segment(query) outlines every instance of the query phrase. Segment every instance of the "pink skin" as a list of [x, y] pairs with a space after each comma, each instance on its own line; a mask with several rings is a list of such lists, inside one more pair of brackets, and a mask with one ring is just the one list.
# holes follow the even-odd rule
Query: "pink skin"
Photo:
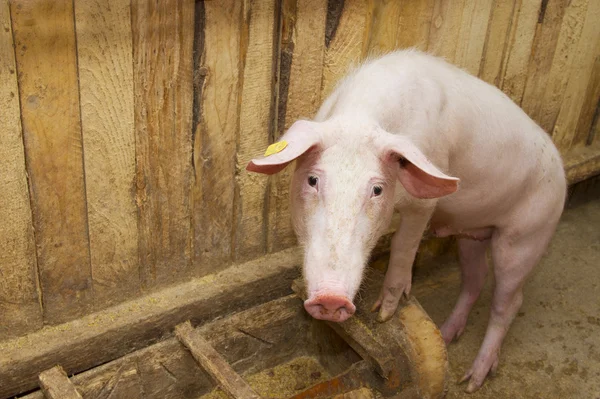
[[547, 134], [507, 97], [496, 88], [434, 57], [415, 51], [398, 51], [366, 63], [348, 75], [325, 101], [313, 121], [297, 121], [283, 136], [288, 146], [279, 153], [250, 161], [247, 170], [267, 174], [277, 173], [293, 161], [297, 160], [291, 188], [292, 216], [297, 236], [305, 251], [304, 274], [309, 297], [304, 306], [314, 318], [342, 322], [355, 313], [352, 301], [358, 290], [369, 253], [389, 225], [394, 207], [401, 212], [402, 218], [392, 239], [389, 265], [379, 297], [373, 307], [382, 323], [393, 316], [401, 299], [410, 293], [413, 261], [421, 239], [429, 227], [436, 236], [458, 235], [462, 285], [456, 305], [440, 330], [447, 344], [463, 333], [472, 307], [480, 294], [488, 272], [485, 251], [490, 247], [494, 266], [495, 287], [488, 328], [478, 354], [462, 381], [468, 381], [467, 392], [475, 392], [498, 366], [501, 345], [523, 300], [522, 286], [550, 243], [563, 208], [566, 191], [566, 180], [560, 155]]

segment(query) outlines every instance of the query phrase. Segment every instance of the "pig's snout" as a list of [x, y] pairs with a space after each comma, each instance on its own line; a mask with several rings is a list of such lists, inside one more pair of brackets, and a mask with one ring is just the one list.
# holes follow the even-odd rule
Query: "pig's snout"
[[325, 294], [305, 301], [304, 306], [307, 312], [313, 317], [317, 319], [338, 322], [343, 322], [353, 315], [356, 309], [352, 302], [344, 296], [330, 295]]

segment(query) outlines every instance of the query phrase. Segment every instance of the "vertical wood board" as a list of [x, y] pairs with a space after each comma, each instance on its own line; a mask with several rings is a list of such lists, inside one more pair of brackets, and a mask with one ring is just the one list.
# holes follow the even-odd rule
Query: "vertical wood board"
[[[564, 153], [572, 147], [574, 139], [578, 136], [577, 128], [586, 98], [588, 87], [593, 88], [592, 75], [594, 65], [600, 54], [600, 1], [591, 1], [588, 7], [579, 42], [577, 46], [572, 65], [569, 69], [568, 76], [568, 81], [565, 88], [561, 105], [552, 133], [553, 140]], [[584, 144], [583, 139], [579, 144]]]
[[488, 27], [486, 41], [484, 49], [483, 58], [478, 75], [482, 80], [501, 88], [501, 77], [504, 75], [502, 69], [511, 28], [511, 23], [513, 14], [515, 7], [515, 0], [495, 0]]
[[246, 166], [251, 159], [263, 154], [268, 145], [272, 127], [272, 95], [274, 76], [274, 48], [276, 0], [249, 1], [244, 1], [244, 20], [242, 30], [243, 79], [241, 81], [241, 95], [239, 133], [237, 150], [235, 220], [235, 259], [240, 262], [266, 253], [268, 201], [268, 177], [245, 171]]
[[532, 50], [533, 43], [540, 11], [542, 0], [518, 0], [517, 8], [514, 13], [512, 25], [514, 28], [505, 56], [506, 60], [505, 65], [506, 65], [502, 81], [502, 89], [515, 103], [520, 104], [523, 96], [527, 74], [527, 70]]
[[139, 258], [143, 288], [165, 285], [182, 279], [191, 272], [191, 221], [190, 198], [192, 170], [193, 53], [194, 23], [194, 2], [190, 0], [181, 1], [171, 0], [156, 3], [137, 0], [132, 5], [133, 57], [134, 66], [137, 202], [139, 209]]
[[477, 76], [481, 65], [487, 30], [493, 4], [493, 0], [465, 0], [463, 6], [463, 10], [458, 37], [455, 57], [454, 61], [456, 65], [463, 68], [471, 74]]
[[23, 130], [31, 196], [40, 279], [42, 289], [45, 321], [51, 323], [63, 322], [87, 313], [91, 308], [93, 298], [90, 264], [85, 190], [84, 186], [82, 146], [73, 9], [71, 2], [37, 1], [12, 1], [11, 8], [19, 84]]
[[[295, 24], [293, 30], [293, 52], [289, 75], [289, 81], [287, 91], [286, 110], [283, 130], [288, 129], [298, 118], [312, 118], [321, 104], [320, 92], [322, 75], [325, 40], [326, 4], [320, 0], [298, 0], [296, 6]], [[289, 198], [289, 190], [293, 169], [291, 164], [273, 178], [270, 203], [269, 228], [269, 252], [279, 251], [295, 244], [295, 237], [291, 222], [291, 218]]]
[[431, 21], [431, 26], [428, 46], [427, 49], [431, 54], [445, 58], [449, 63], [454, 63], [458, 40], [464, 4], [464, 0], [436, 0], [435, 3]]
[[239, 115], [240, 31], [242, 6], [238, 0], [217, 1], [204, 2], [204, 24], [202, 57], [195, 73], [203, 77], [202, 87], [194, 94], [202, 96], [196, 101], [196, 111], [199, 115], [199, 124], [195, 126], [194, 161], [196, 176], [194, 188], [194, 263], [200, 267], [199, 275], [215, 271], [230, 263], [232, 254], [232, 241], [236, 143]]
[[398, 49], [398, 41], [400, 29], [400, 20], [402, 9], [402, 2], [395, 0], [376, 0], [374, 9], [373, 20], [368, 46], [368, 55], [373, 56], [382, 55], [391, 51]]
[[75, 3], [75, 12], [82, 126], [90, 242], [90, 252], [96, 309], [131, 297], [139, 292], [137, 214], [135, 199], [135, 151], [132, 47], [130, 5], [121, 0], [92, 0]]
[[19, 103], [19, 95], [13, 46], [12, 29], [8, 1], [0, 3], [0, 110], [2, 121], [0, 139], [0, 185], [2, 192], [0, 199], [0, 320], [0, 340], [25, 333], [41, 327], [42, 323], [41, 301], [37, 279], [37, 268], [34, 237], [26, 172]]
[[600, 115], [600, 54], [597, 54], [592, 71], [590, 80], [587, 87], [585, 99], [579, 117], [572, 145], [575, 146], [592, 144], [594, 132], [593, 133], [594, 123]]
[[333, 90], [342, 78], [354, 67], [358, 66], [365, 54], [365, 50], [368, 43], [368, 34], [370, 26], [372, 9], [372, 3], [368, 0], [354, 0], [352, 1], [346, 1], [337, 27], [328, 47], [325, 52], [322, 84], [321, 93], [321, 100], [324, 101]]
[[533, 119], [538, 121], [542, 105], [542, 101], [549, 76], [560, 31], [560, 28], [568, 1], [569, 0], [548, 0], [543, 13], [539, 17], [534, 39], [533, 47], [527, 73], [527, 77], [523, 96], [521, 106], [526, 113]]
[[435, 0], [420, 0], [416, 1], [411, 1], [401, 2], [401, 7], [397, 43], [398, 48], [404, 48], [413, 47], [423, 51], [427, 50], [431, 28], [431, 20], [435, 4]]
[[563, 98], [575, 57], [579, 41], [583, 28], [588, 2], [590, 0], [571, 0], [566, 10], [563, 18], [557, 43], [548, 77], [541, 100], [540, 111], [536, 120], [546, 132], [551, 133], [557, 117]]

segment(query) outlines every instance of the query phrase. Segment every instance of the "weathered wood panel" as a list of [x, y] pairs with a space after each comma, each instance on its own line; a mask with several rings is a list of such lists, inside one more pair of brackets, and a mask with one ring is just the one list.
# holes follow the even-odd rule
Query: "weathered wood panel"
[[582, 145], [588, 145], [592, 144], [594, 137], [594, 128], [598, 128], [598, 117], [600, 117], [600, 54], [597, 54], [592, 71], [591, 77], [586, 90], [586, 96], [582, 108], [577, 127], [574, 133], [573, 142], [573, 146]]
[[137, 167], [137, 203], [139, 207], [139, 257], [143, 287], [159, 286], [180, 280], [191, 272], [191, 222], [190, 197], [192, 170], [193, 52], [194, 24], [194, 0], [181, 1], [175, 0], [156, 2], [137, 0], [132, 2], [133, 60], [134, 65], [136, 157]]
[[461, 20], [463, 12], [464, 0], [436, 0], [432, 16], [428, 48], [427, 49], [431, 54], [445, 58], [449, 62], [453, 64], [457, 47], [459, 32], [461, 28]]
[[[293, 29], [292, 43], [293, 51], [288, 80], [285, 114], [283, 126], [279, 126], [278, 139], [280, 134], [286, 131], [298, 118], [312, 118], [321, 104], [321, 81], [325, 43], [326, 3], [320, 0], [298, 0], [296, 6], [295, 22]], [[295, 245], [295, 238], [291, 222], [291, 217], [289, 204], [289, 190], [293, 167], [289, 166], [273, 178], [270, 202], [268, 248], [271, 252], [276, 251]]]
[[480, 69], [487, 31], [492, 5], [492, 1], [470, 0], [466, 0], [464, 4], [458, 37], [455, 57], [454, 61], [456, 65], [460, 66], [473, 75], [477, 75]]
[[413, 47], [423, 51], [427, 50], [432, 22], [431, 18], [434, 10], [435, 0], [421, 0], [413, 1], [401, 2], [402, 6], [401, 15], [399, 21], [399, 29], [397, 41], [397, 48], [404, 48]]
[[400, 20], [402, 10], [403, 2], [394, 0], [376, 0], [373, 14], [372, 29], [369, 37], [368, 48], [369, 55], [374, 56], [381, 55], [399, 48], [398, 42], [401, 25]]
[[540, 113], [536, 116], [536, 120], [547, 132], [551, 133], [556, 120], [565, 91], [577, 49], [578, 44], [583, 28], [583, 21], [585, 18], [588, 0], [571, 0], [565, 12], [561, 26], [559, 35], [543, 97], [541, 99]]
[[328, 96], [343, 76], [354, 66], [358, 66], [366, 54], [369, 30], [372, 16], [372, 3], [368, 0], [355, 0], [344, 2], [344, 6], [333, 35], [325, 52], [322, 85], [321, 98], [324, 99]]
[[543, 4], [539, 14], [538, 20], [531, 57], [529, 64], [523, 98], [521, 104], [524, 111], [535, 120], [539, 120], [543, 97], [547, 83], [560, 31], [562, 20], [569, 0], [548, 0], [547, 4]]
[[485, 81], [500, 87], [503, 74], [503, 62], [510, 33], [512, 17], [515, 7], [515, 0], [495, 0], [489, 23], [484, 51], [483, 58], [478, 76]]
[[509, 47], [505, 54], [506, 59], [504, 75], [502, 81], [502, 89], [515, 103], [520, 104], [524, 92], [527, 75], [527, 68], [530, 58], [538, 19], [542, 0], [518, 0], [517, 9], [513, 12], [512, 31], [513, 33], [510, 38]]
[[27, 182], [21, 124], [15, 60], [13, 46], [12, 29], [8, 2], [0, 2], [0, 108], [2, 122], [0, 138], [0, 185], [2, 192], [0, 199], [0, 318], [6, 322], [0, 322], [0, 340], [12, 336], [21, 334], [41, 327], [42, 323], [41, 300], [38, 289], [36, 256], [29, 196]]
[[243, 69], [243, 78], [241, 82], [241, 97], [239, 135], [237, 148], [235, 217], [235, 259], [239, 261], [252, 258], [264, 254], [266, 250], [267, 230], [268, 223], [267, 216], [268, 179], [264, 176], [249, 173], [244, 169], [250, 160], [264, 152], [269, 143], [269, 137], [272, 133], [273, 103], [272, 93], [275, 75], [274, 64], [274, 44], [276, 33], [275, 15], [277, 2], [273, 0], [261, 0], [257, 1], [245, 0], [244, 5], [244, 15], [241, 46]]
[[195, 127], [194, 146], [195, 183], [193, 188], [194, 214], [194, 264], [200, 268], [199, 275], [214, 271], [230, 263], [232, 254], [233, 215], [236, 145], [239, 116], [240, 35], [242, 4], [236, 0], [204, 2], [203, 13], [196, 18], [204, 17], [203, 31], [196, 32], [197, 42], [203, 41], [203, 47], [198, 52], [201, 57], [195, 71], [201, 87], [196, 88], [195, 110], [199, 120]]
[[41, 287], [43, 291], [44, 317], [47, 322], [54, 323], [68, 320], [86, 313], [91, 307], [93, 298], [88, 239], [86, 204], [83, 170], [83, 162], [73, 7], [72, 3], [41, 0], [37, 1], [12, 1], [11, 8], [21, 103], [21, 112], [31, 196]]
[[[593, 90], [592, 74], [594, 66], [600, 52], [600, 1], [591, 1], [588, 7], [580, 38], [573, 56], [573, 61], [567, 77], [568, 81], [566, 85], [557, 118], [552, 131], [553, 140], [564, 152], [572, 147], [574, 140], [578, 135], [576, 129], [588, 94], [586, 89], [589, 87]], [[578, 143], [583, 144], [586, 140], [582, 140]]]
[[139, 293], [137, 215], [135, 200], [135, 153], [133, 71], [130, 4], [121, 0], [89, 0], [75, 3], [75, 21], [77, 41], [81, 114], [89, 227], [90, 251], [96, 308], [120, 301]]

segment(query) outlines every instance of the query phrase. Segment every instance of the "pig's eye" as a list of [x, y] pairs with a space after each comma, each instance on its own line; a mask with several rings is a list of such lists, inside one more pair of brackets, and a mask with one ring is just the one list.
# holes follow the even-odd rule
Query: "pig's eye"
[[373, 196], [376, 197], [381, 195], [383, 190], [384, 189], [380, 186], [374, 186], [373, 189]]
[[318, 182], [318, 178], [314, 176], [309, 176], [308, 179], [308, 184], [312, 187], [316, 187], [316, 186]]

